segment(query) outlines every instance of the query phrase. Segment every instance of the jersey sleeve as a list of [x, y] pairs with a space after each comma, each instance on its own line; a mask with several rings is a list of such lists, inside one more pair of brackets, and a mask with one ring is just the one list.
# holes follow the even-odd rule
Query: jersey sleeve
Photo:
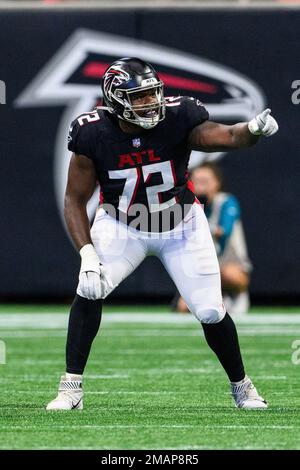
[[78, 119], [75, 119], [71, 124], [69, 129], [68, 142], [68, 149], [74, 153], [83, 155], [93, 160], [93, 153], [92, 139], [87, 125], [80, 126]]
[[190, 131], [197, 126], [209, 119], [209, 114], [207, 110], [201, 101], [195, 98], [191, 97], [183, 97], [181, 103], [183, 109], [185, 124], [187, 130]]

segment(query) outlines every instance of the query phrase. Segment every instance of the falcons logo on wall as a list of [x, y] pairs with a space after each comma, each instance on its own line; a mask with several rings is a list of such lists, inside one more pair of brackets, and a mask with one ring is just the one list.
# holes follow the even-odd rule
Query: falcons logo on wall
[[[80, 114], [91, 110], [101, 102], [101, 78], [110, 63], [122, 57], [138, 57], [149, 62], [154, 66], [165, 85], [165, 95], [190, 95], [204, 103], [210, 114], [212, 120], [226, 122], [247, 121], [263, 109], [265, 102], [264, 96], [260, 88], [248, 78], [231, 69], [201, 57], [195, 56], [159, 45], [118, 36], [81, 29], [74, 32], [42, 69], [16, 100], [16, 106], [20, 107], [57, 106], [66, 105], [58, 128], [55, 146], [55, 162], [54, 182], [58, 206], [63, 221], [63, 200], [70, 157], [70, 153], [67, 149], [67, 138], [69, 125], [74, 118]], [[220, 159], [225, 153], [218, 153], [207, 155], [200, 152], [192, 152], [190, 165], [195, 166], [205, 158]], [[116, 66], [111, 71], [111, 76], [105, 86], [110, 87], [114, 80], [126, 80], [124, 73], [120, 74]], [[91, 216], [98, 203], [98, 193], [89, 202], [88, 211]]]

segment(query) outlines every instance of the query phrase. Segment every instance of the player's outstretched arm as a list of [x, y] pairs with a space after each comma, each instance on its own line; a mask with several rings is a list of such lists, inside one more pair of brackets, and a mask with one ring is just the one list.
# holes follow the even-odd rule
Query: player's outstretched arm
[[64, 213], [69, 232], [77, 248], [81, 249], [84, 245], [92, 243], [90, 235], [90, 227], [86, 207], [88, 202], [94, 191], [96, 184], [96, 174], [93, 162], [88, 158], [82, 155], [73, 154], [70, 161], [64, 205]]
[[263, 135], [268, 137], [276, 133], [278, 129], [278, 125], [275, 119], [270, 115], [271, 109], [267, 109], [260, 113], [248, 123], [239, 123], [232, 125], [226, 125], [210, 121], [206, 121], [192, 130], [189, 136], [189, 145], [192, 150], [201, 150], [207, 152], [223, 151], [223, 150], [243, 148], [252, 146], [258, 141], [259, 137]]

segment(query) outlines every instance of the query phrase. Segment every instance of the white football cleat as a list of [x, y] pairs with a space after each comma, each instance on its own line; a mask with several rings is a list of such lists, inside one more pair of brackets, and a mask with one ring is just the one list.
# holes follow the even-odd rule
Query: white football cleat
[[48, 404], [46, 408], [47, 411], [72, 410], [76, 409], [81, 411], [83, 408], [83, 399], [82, 380], [80, 379], [74, 380], [75, 376], [71, 379], [68, 379], [64, 376], [62, 376], [60, 381], [58, 393], [57, 397]]
[[237, 383], [231, 383], [231, 392], [237, 408], [248, 409], [266, 409], [268, 406], [267, 402], [260, 396], [257, 391], [250, 378], [246, 376], [243, 381]]

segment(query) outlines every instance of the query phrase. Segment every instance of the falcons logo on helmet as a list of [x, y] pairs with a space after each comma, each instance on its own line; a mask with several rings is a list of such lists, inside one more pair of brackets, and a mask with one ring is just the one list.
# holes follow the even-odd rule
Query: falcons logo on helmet
[[106, 94], [110, 99], [111, 95], [111, 92], [112, 86], [119, 86], [123, 83], [124, 83], [128, 82], [130, 78], [129, 74], [117, 66], [114, 66], [110, 68], [106, 71], [104, 83], [104, 89]]

